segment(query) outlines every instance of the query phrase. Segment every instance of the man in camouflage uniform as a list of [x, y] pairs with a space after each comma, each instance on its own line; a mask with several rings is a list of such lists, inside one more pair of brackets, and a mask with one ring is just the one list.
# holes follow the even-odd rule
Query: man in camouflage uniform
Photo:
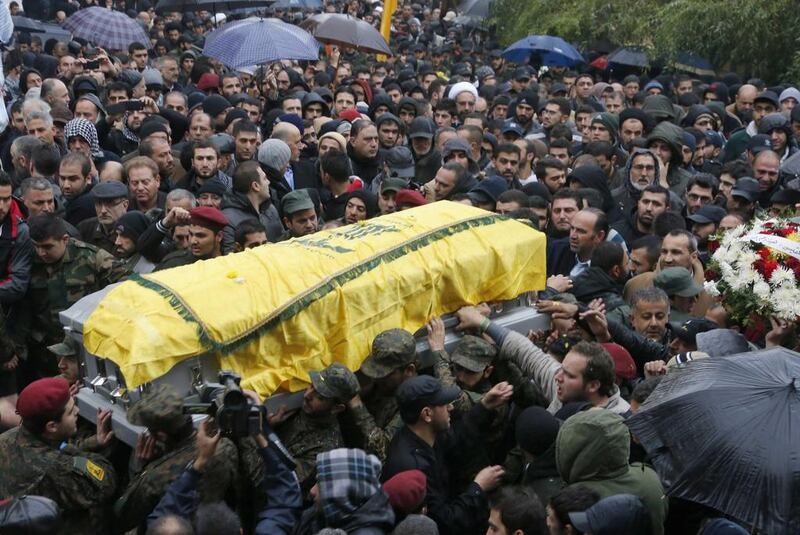
[[[82, 450], [66, 442], [76, 433], [78, 410], [70, 393], [68, 383], [62, 378], [45, 378], [31, 383], [21, 393], [17, 402], [17, 410], [23, 420], [21, 426], [0, 435], [0, 496], [40, 495], [55, 500], [61, 512], [60, 534], [109, 533], [110, 528], [105, 515], [106, 507], [116, 491], [117, 479], [113, 466], [103, 456]], [[110, 429], [110, 412], [98, 420], [105, 423], [98, 427], [97, 443], [104, 446], [113, 438]]]
[[412, 334], [402, 329], [392, 329], [378, 334], [373, 342], [371, 353], [363, 363], [360, 370], [362, 374], [372, 381], [371, 389], [362, 402], [361, 397], [357, 395], [348, 403], [349, 415], [355, 428], [352, 434], [348, 432], [345, 436], [359, 437], [359, 441], [348, 446], [360, 448], [377, 456], [384, 462], [389, 444], [396, 431], [404, 426], [394, 396], [396, 389], [407, 379], [417, 375], [418, 364], [416, 354], [416, 345]]
[[15, 321], [16, 335], [27, 341], [29, 352], [25, 367], [28, 379], [55, 375], [57, 371], [54, 360], [45, 347], [63, 341], [63, 329], [59, 319], [59, 313], [68, 308], [83, 297], [103, 288], [114, 279], [113, 258], [109, 253], [69, 237], [64, 221], [53, 214], [42, 214], [30, 218], [28, 223], [35, 252], [27, 294], [24, 300], [19, 303], [20, 315]]
[[[148, 516], [159, 502], [169, 486], [197, 456], [195, 432], [190, 416], [183, 414], [183, 400], [169, 385], [159, 385], [146, 394], [127, 411], [128, 422], [148, 428], [150, 435], [139, 439], [131, 464], [132, 477], [129, 486], [114, 505], [118, 528], [123, 531], [137, 528], [144, 525]], [[236, 448], [230, 440], [223, 438], [218, 445], [215, 455], [207, 465], [197, 486], [199, 502], [220, 502], [235, 488], [237, 475], [238, 459]]]
[[357, 395], [360, 387], [357, 379], [354, 373], [341, 364], [334, 363], [320, 372], [310, 372], [311, 384], [304, 393], [302, 409], [287, 420], [276, 429], [277, 434], [296, 462], [296, 473], [305, 495], [313, 486], [316, 480], [316, 454], [343, 447], [343, 441], [337, 415], [345, 410], [347, 402]]

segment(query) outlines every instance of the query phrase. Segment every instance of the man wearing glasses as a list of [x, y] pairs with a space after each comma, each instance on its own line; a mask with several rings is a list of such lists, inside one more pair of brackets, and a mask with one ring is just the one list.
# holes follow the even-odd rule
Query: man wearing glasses
[[128, 195], [128, 188], [120, 182], [113, 181], [98, 184], [92, 188], [91, 194], [95, 209], [96, 217], [84, 220], [77, 227], [81, 235], [82, 241], [113, 254], [115, 246], [116, 234], [115, 230], [117, 221], [128, 209], [129, 204]]

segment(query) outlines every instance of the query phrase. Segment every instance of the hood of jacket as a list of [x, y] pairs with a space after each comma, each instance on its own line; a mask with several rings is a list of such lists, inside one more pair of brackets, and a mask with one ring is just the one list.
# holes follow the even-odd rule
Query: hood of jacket
[[609, 218], [610, 221], [613, 220], [611, 214], [615, 210], [616, 206], [610, 191], [608, 184], [608, 178], [603, 170], [599, 166], [592, 164], [579, 166], [571, 172], [568, 177], [568, 181], [577, 180], [583, 187], [594, 189], [600, 193], [603, 199], [603, 210]]
[[370, 498], [362, 505], [348, 516], [340, 523], [332, 527], [344, 530], [348, 533], [352, 533], [362, 529], [371, 528], [376, 528], [388, 533], [394, 528], [395, 522], [395, 515], [387, 496], [383, 491], [379, 491]]
[[562, 478], [568, 485], [588, 480], [601, 480], [617, 478], [629, 472], [630, 435], [622, 417], [608, 410], [602, 409], [588, 409], [567, 419], [561, 428], [556, 440], [556, 463]]
[[626, 162], [624, 169], [624, 173], [625, 179], [623, 185], [630, 196], [638, 201], [639, 198], [643, 189], [640, 189], [631, 182], [630, 175], [633, 162], [637, 155], [644, 154], [649, 154], [654, 162], [655, 167], [654, 178], [651, 184], [658, 183], [658, 178], [660, 175], [660, 162], [657, 156], [653, 152], [648, 149], [637, 148], [632, 151]]
[[683, 130], [676, 125], [665, 121], [663, 121], [655, 127], [647, 138], [648, 145], [653, 141], [657, 140], [662, 141], [668, 145], [672, 153], [671, 163], [679, 165], [682, 161]]
[[375, 96], [370, 104], [369, 103], [368, 115], [374, 119], [372, 120], [376, 120], [375, 113], [376, 109], [381, 106], [387, 107], [389, 112], [395, 115], [397, 114], [397, 108], [395, 104], [389, 95], [383, 93]]

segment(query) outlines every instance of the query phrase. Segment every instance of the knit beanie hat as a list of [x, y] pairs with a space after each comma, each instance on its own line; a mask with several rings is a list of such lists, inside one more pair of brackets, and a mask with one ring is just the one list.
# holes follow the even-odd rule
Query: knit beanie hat
[[288, 164], [291, 158], [291, 150], [287, 144], [281, 140], [277, 139], [268, 139], [259, 146], [257, 156], [257, 160], [262, 164], [276, 170], [281, 170]]

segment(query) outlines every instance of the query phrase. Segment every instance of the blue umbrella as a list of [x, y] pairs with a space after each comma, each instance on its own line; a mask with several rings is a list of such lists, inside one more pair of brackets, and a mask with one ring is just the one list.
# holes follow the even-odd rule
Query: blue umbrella
[[131, 43], [138, 42], [149, 48], [151, 47], [150, 40], [147, 34], [139, 23], [122, 12], [96, 6], [78, 10], [63, 22], [63, 28], [71, 32], [76, 37], [80, 37], [97, 45], [115, 50], [126, 50]]
[[319, 56], [319, 44], [310, 33], [296, 26], [285, 23], [279, 19], [252, 17], [228, 24], [212, 32], [206, 37], [203, 55], [217, 59], [231, 68], [261, 64], [281, 60], [316, 60]]
[[680, 52], [677, 57], [677, 60], [675, 64], [676, 69], [695, 74], [699, 76], [715, 76], [715, 71], [713, 65], [706, 59], [689, 52]]
[[559, 37], [540, 35], [533, 35], [524, 38], [514, 43], [503, 51], [502, 55], [505, 59], [517, 63], [524, 63], [533, 54], [537, 54], [540, 58], [542, 64], [552, 66], [574, 66], [586, 61], [577, 49]]
[[634, 47], [625, 47], [617, 49], [610, 54], [607, 59], [609, 66], [622, 66], [640, 68], [644, 68], [649, 65], [649, 61], [645, 52], [641, 49]]

